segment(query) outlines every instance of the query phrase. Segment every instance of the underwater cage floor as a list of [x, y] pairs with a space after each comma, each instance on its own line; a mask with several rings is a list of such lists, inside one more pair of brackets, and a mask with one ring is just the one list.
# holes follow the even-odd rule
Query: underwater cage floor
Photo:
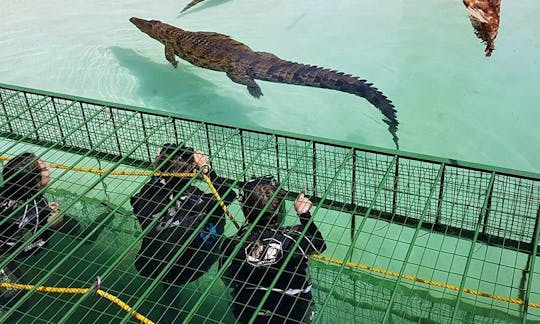
[[[139, 108], [0, 84], [0, 158], [3, 162], [22, 152], [34, 152], [51, 165], [52, 181], [43, 191], [47, 199], [60, 203], [63, 212], [89, 228], [80, 236], [56, 231], [43, 252], [26, 258], [16, 258], [18, 250], [1, 258], [0, 267], [17, 268], [17, 285], [1, 282], [3, 291], [12, 293], [3, 299], [0, 321], [12, 320], [37, 323], [146, 322], [234, 323], [229, 292], [221, 280], [222, 270], [215, 265], [202, 278], [183, 286], [168, 285], [139, 275], [133, 264], [144, 233], [131, 210], [129, 200], [151, 177], [151, 163], [164, 142], [185, 143], [208, 153], [213, 168], [233, 186], [255, 175], [274, 174], [288, 193], [286, 225], [298, 223], [291, 200], [304, 189], [314, 203], [313, 218], [326, 240], [327, 250], [321, 255], [313, 255], [310, 261], [310, 274], [317, 311], [315, 323], [370, 323], [383, 322], [412, 323], [479, 323], [540, 322], [540, 286], [537, 254], [540, 210], [540, 175], [445, 159], [265, 130], [243, 129], [170, 115], [161, 115]], [[236, 200], [229, 209], [237, 223], [245, 221]], [[231, 237], [237, 230], [228, 218], [225, 235]], [[207, 192], [208, 184], [195, 178], [192, 182]]]

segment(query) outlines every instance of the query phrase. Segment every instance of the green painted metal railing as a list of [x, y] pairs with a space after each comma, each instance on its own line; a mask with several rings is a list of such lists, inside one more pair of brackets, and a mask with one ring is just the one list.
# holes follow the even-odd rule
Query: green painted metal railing
[[[321, 229], [329, 246], [323, 257], [342, 260], [339, 265], [313, 260], [311, 270], [318, 313], [315, 322], [378, 322], [430, 320], [436, 322], [491, 322], [495, 320], [526, 322], [539, 321], [540, 284], [535, 284], [540, 210], [540, 175], [532, 173], [295, 134], [239, 125], [222, 125], [175, 114], [8, 85], [0, 84], [0, 131], [1, 155], [9, 157], [26, 150], [35, 151], [47, 161], [75, 166], [102, 167], [108, 171], [99, 175], [78, 175], [69, 169], [53, 173], [53, 180], [45, 190], [52, 195], [66, 189], [71, 195], [62, 212], [92, 218], [77, 208], [105, 200], [110, 207], [99, 226], [127, 233], [116, 251], [99, 242], [84, 248], [97, 228], [62, 253], [60, 244], [53, 246], [32, 265], [21, 262], [22, 278], [37, 286], [66, 282], [92, 285], [91, 276], [71, 273], [68, 268], [87, 264], [93, 276], [101, 276], [111, 290], [128, 299], [137, 311], [148, 308], [150, 313], [161, 303], [152, 296], [160, 289], [159, 279], [147, 281], [136, 274], [132, 265], [134, 252], [146, 231], [139, 228], [130, 212], [129, 198], [140, 189], [148, 177], [119, 177], [109, 174], [114, 169], [147, 169], [164, 142], [183, 142], [207, 152], [214, 168], [234, 186], [252, 175], [274, 174], [292, 199], [305, 188], [315, 205], [313, 219]], [[87, 293], [81, 297], [57, 298], [56, 310], [45, 317], [37, 307], [51, 300], [33, 289], [19, 296], [10, 309], [0, 314], [3, 320], [17, 313], [37, 321], [106, 320], [127, 322], [133, 320], [130, 315], [104, 305]], [[176, 287], [190, 301], [183, 305], [168, 305], [178, 312], [180, 321], [231, 322], [230, 299], [219, 278], [224, 269], [217, 269], [204, 278], [205, 287]], [[15, 260], [15, 253], [1, 260], [0, 268]], [[423, 306], [412, 307], [417, 299], [431, 306], [428, 314]], [[235, 204], [237, 221], [244, 219]], [[406, 279], [413, 276], [423, 278], [415, 282]], [[385, 271], [398, 273], [395, 277], [385, 275]], [[52, 264], [51, 257], [55, 253], [60, 255]], [[235, 229], [228, 223], [228, 236]], [[443, 282], [438, 287], [428, 282]], [[177, 256], [187, 247], [184, 243]], [[373, 272], [364, 269], [385, 269]], [[447, 290], [444, 285], [458, 288]]]

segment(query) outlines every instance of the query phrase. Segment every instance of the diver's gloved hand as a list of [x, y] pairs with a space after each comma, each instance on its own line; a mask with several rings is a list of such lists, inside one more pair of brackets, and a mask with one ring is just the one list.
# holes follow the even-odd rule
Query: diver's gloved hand
[[51, 212], [47, 220], [47, 222], [51, 223], [51, 226], [54, 227], [60, 226], [62, 222], [64, 217], [63, 215], [57, 216], [60, 212], [60, 207], [58, 203], [53, 201], [48, 203], [48, 206], [51, 211]]
[[308, 213], [313, 205], [313, 203], [306, 197], [304, 192], [302, 192], [297, 198], [294, 203], [294, 208], [298, 215], [302, 215], [303, 214]]
[[194, 163], [197, 169], [199, 169], [203, 166], [203, 174], [207, 174], [209, 173], [211, 169], [211, 165], [210, 165], [208, 156], [202, 151], [200, 150], [195, 150], [193, 154], [193, 157]]

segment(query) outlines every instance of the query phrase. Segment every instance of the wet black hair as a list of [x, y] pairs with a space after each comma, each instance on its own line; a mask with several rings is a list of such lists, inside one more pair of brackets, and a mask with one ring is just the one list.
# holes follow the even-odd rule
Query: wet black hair
[[162, 147], [155, 162], [155, 166], [159, 171], [166, 172], [193, 172], [195, 169], [195, 165], [193, 156], [194, 152], [194, 148], [172, 143], [165, 143]]
[[271, 175], [267, 175], [260, 177], [253, 177], [241, 186], [241, 193], [240, 200], [242, 204], [242, 210], [247, 222], [253, 224], [263, 209], [268, 205], [266, 210], [257, 223], [257, 225], [264, 226], [279, 226], [286, 213], [284, 199], [287, 193], [284, 189], [279, 189], [279, 182]]
[[[184, 145], [180, 146], [180, 149], [178, 144], [172, 143], [165, 143], [160, 151], [159, 155], [163, 154], [172, 155], [176, 158], [185, 161], [189, 163], [193, 163], [193, 158], [194, 150], [192, 147], [188, 147]], [[177, 150], [176, 152], [174, 151]]]
[[33, 153], [25, 152], [16, 156], [7, 162], [2, 171], [3, 180], [5, 181], [3, 193], [4, 195], [8, 195], [10, 199], [23, 199], [33, 195], [39, 190], [42, 178], [41, 172], [42, 171], [38, 162], [39, 158]]

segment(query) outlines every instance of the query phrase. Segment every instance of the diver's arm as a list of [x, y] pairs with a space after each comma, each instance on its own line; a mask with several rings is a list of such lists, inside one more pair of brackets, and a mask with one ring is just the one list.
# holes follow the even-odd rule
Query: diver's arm
[[307, 254], [316, 253], [322, 253], [326, 249], [326, 245], [323, 237], [321, 233], [315, 223], [311, 218], [310, 210], [313, 204], [305, 195], [303, 192], [302, 192], [295, 201], [294, 206], [303, 227], [307, 227], [305, 238], [310, 241]]
[[130, 201], [133, 211], [137, 218], [142, 228], [145, 229], [150, 224], [153, 219], [153, 215], [164, 209], [168, 202], [167, 191], [159, 182], [151, 181], [149, 183], [145, 184], [141, 190], [135, 195], [131, 197]]
[[219, 177], [215, 171], [211, 167], [208, 156], [204, 152], [200, 150], [194, 150], [193, 157], [194, 163], [197, 169], [201, 169], [202, 174], [207, 175], [210, 179], [211, 183], [226, 205], [230, 204], [236, 198], [236, 194], [233, 190], [229, 190], [230, 186], [228, 186], [223, 178]]
[[311, 212], [306, 212], [298, 215], [301, 223], [303, 226], [307, 226], [307, 230], [305, 236], [309, 240], [311, 241], [314, 251], [309, 251], [309, 254], [314, 253], [323, 253], [326, 249], [326, 245], [323, 237], [321, 233], [316, 225], [314, 220], [311, 221], [311, 224], [309, 224], [311, 217]]

